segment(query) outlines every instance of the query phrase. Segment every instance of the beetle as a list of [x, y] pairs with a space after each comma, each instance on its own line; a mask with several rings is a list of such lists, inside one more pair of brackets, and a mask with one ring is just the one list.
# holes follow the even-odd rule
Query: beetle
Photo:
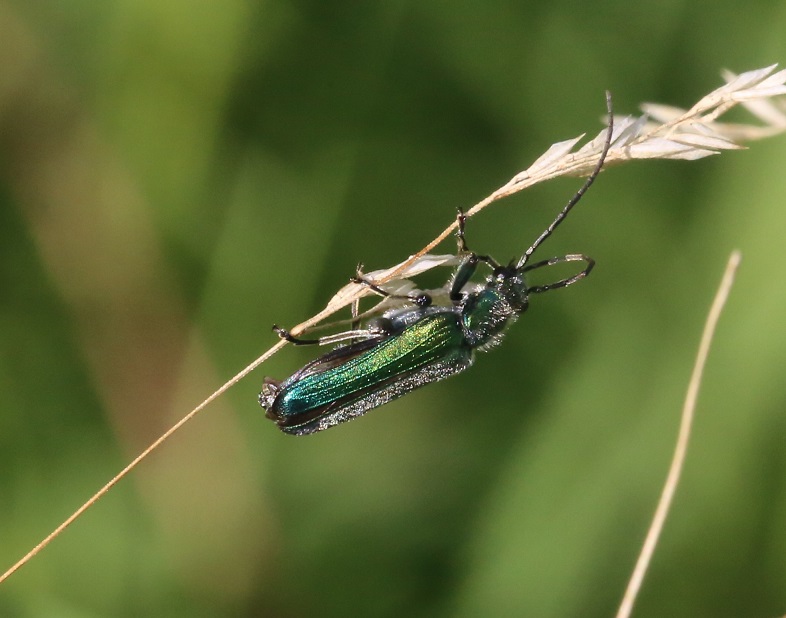
[[[449, 284], [449, 305], [434, 305], [430, 294], [419, 291], [400, 297], [387, 292], [358, 273], [354, 280], [382, 296], [406, 299], [406, 306], [389, 310], [366, 324], [365, 328], [316, 339], [297, 338], [284, 329], [273, 326], [279, 336], [296, 345], [329, 344], [350, 341], [313, 360], [282, 382], [266, 376], [258, 399], [266, 414], [283, 432], [294, 435], [312, 434], [355, 418], [427, 384], [445, 379], [466, 370], [473, 364], [476, 350], [485, 351], [499, 343], [508, 327], [528, 308], [530, 295], [568, 286], [588, 276], [596, 262], [583, 254], [570, 254], [529, 264], [531, 256], [562, 222], [599, 175], [611, 144], [613, 117], [609, 105], [609, 123], [603, 148], [597, 164], [581, 187], [520, 258], [503, 266], [491, 257], [470, 251], [465, 240], [465, 214], [458, 212], [457, 244], [461, 260]], [[526, 275], [531, 271], [560, 263], [584, 262], [584, 268], [572, 276], [547, 285], [527, 286]], [[468, 285], [477, 268], [482, 262], [492, 269], [484, 284]]]

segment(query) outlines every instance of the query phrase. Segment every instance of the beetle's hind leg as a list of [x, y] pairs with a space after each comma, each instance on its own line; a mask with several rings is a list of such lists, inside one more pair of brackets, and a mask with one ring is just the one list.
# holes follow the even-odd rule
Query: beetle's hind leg
[[419, 307], [427, 307], [432, 304], [432, 296], [424, 292], [401, 295], [390, 293], [385, 290], [365, 277], [362, 272], [362, 264], [359, 264], [355, 275], [350, 281], [367, 287], [377, 294], [385, 298], [401, 299], [410, 301], [415, 305]]
[[354, 329], [314, 339], [305, 339], [294, 336], [287, 330], [276, 325], [273, 326], [273, 330], [280, 338], [285, 340], [294, 345], [330, 345], [349, 340], [358, 340], [377, 339], [386, 334], [385, 324], [381, 323], [373, 328], [359, 329]]
[[295, 345], [322, 345], [322, 338], [314, 339], [305, 339], [294, 336], [286, 329], [282, 328], [275, 324], [274, 324], [271, 329], [281, 338]]

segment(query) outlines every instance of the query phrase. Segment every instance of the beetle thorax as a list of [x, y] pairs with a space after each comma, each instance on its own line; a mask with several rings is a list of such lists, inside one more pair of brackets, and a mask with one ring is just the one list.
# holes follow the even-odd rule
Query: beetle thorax
[[511, 266], [497, 269], [489, 278], [485, 286], [475, 293], [466, 296], [462, 310], [462, 319], [466, 338], [471, 347], [485, 349], [497, 344], [501, 339], [505, 330], [528, 306], [527, 290], [521, 273]]

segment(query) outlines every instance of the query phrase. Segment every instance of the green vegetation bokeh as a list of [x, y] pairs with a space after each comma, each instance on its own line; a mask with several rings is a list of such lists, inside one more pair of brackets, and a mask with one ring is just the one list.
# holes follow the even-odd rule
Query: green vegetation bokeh
[[[688, 106], [721, 83], [720, 68], [742, 71], [786, 61], [786, 5], [783, 1], [739, 2], [437, 2], [97, 0], [17, 2], [0, 1], [0, 568], [16, 561], [169, 426], [276, 341], [270, 324], [294, 325], [318, 311], [363, 261], [368, 270], [386, 267], [414, 253], [452, 221], [457, 207], [469, 207], [529, 164], [554, 141], [601, 130], [605, 89], [612, 90], [617, 113], [635, 113], [643, 100]], [[635, 616], [773, 616], [786, 614], [786, 289], [780, 272], [786, 259], [786, 135], [696, 162], [637, 162], [607, 170], [540, 256], [585, 252], [598, 260], [593, 276], [570, 289], [536, 298], [502, 344], [459, 377], [428, 387], [340, 428], [301, 440], [280, 434], [255, 402], [264, 375], [284, 378], [315, 353], [288, 347], [193, 420], [0, 589], [0, 616], [87, 616], [612, 616], [628, 579], [663, 482], [704, 317], [731, 249], [740, 248], [744, 261], [709, 361], [685, 474], [637, 607]], [[486, 209], [467, 224], [470, 246], [504, 261], [524, 250], [576, 189], [580, 181], [563, 178]]]

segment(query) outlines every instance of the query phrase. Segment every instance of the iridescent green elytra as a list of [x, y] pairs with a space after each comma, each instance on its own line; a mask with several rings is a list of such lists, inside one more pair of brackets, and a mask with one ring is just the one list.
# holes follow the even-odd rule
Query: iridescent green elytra
[[[352, 343], [338, 347], [309, 363], [284, 381], [266, 378], [258, 400], [266, 413], [286, 433], [300, 435], [314, 433], [352, 419], [426, 384], [444, 379], [467, 369], [474, 361], [475, 350], [486, 350], [498, 343], [509, 325], [528, 308], [529, 295], [567, 286], [587, 276], [594, 266], [594, 261], [585, 255], [573, 254], [527, 264], [533, 253], [564, 219], [600, 173], [611, 142], [613, 122], [608, 96], [610, 120], [605, 142], [598, 163], [586, 181], [547, 228], [518, 260], [503, 266], [490, 257], [469, 252], [464, 237], [464, 215], [459, 213], [457, 238], [462, 260], [453, 277], [450, 289], [450, 304], [433, 306], [429, 294], [414, 294], [406, 297], [414, 305], [389, 311], [362, 330], [316, 340], [297, 339], [284, 330], [274, 327], [280, 336], [296, 344], [323, 344], [351, 338]], [[525, 273], [538, 268], [573, 261], [585, 262], [585, 268], [574, 276], [546, 285], [529, 287], [525, 280]], [[481, 261], [491, 267], [492, 272], [483, 285], [469, 285], [471, 277]], [[357, 277], [356, 282], [365, 284], [381, 295], [389, 295], [370, 281]]]
[[473, 359], [473, 351], [464, 340], [459, 317], [452, 312], [440, 313], [422, 316], [413, 324], [400, 330], [394, 327], [381, 340], [371, 339], [338, 348], [308, 364], [283, 383], [278, 383], [267, 378], [259, 401], [284, 432], [297, 434], [312, 433], [350, 419], [406, 393], [426, 383], [443, 379], [469, 367]]

